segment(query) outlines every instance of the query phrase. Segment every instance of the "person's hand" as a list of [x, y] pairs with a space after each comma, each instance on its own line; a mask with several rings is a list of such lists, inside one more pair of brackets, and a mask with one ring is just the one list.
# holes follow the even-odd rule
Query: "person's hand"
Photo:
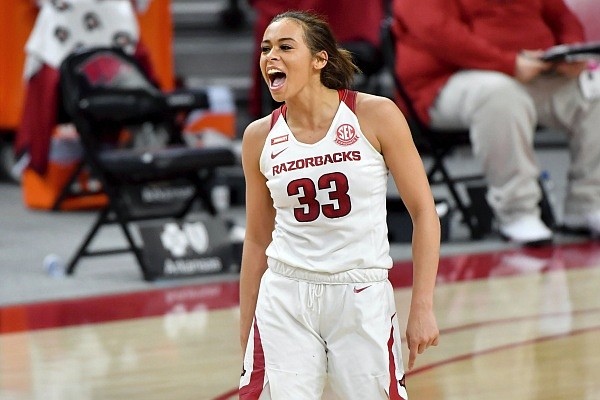
[[407, 343], [410, 353], [409, 352], [408, 370], [412, 369], [416, 360], [417, 354], [422, 354], [429, 346], [438, 346], [439, 335], [439, 331], [435, 317], [432, 310], [414, 310], [412, 308], [409, 317], [406, 332]]
[[528, 83], [540, 74], [550, 69], [552, 65], [549, 63], [543, 62], [540, 58], [544, 52], [540, 50], [523, 50], [517, 55], [515, 69], [515, 75], [516, 79], [523, 83]]
[[581, 73], [587, 69], [588, 65], [587, 61], [575, 61], [571, 62], [562, 62], [555, 64], [554, 68], [556, 72], [564, 76], [571, 78], [577, 78]]

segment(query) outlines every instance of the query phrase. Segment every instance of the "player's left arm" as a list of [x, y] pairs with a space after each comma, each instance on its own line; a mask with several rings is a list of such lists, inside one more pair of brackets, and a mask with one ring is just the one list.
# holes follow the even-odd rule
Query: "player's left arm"
[[357, 100], [357, 114], [363, 132], [374, 146], [382, 154], [391, 173], [400, 195], [411, 217], [413, 225], [412, 248], [414, 276], [411, 304], [406, 334], [409, 350], [409, 370], [413, 367], [416, 356], [432, 345], [437, 345], [439, 333], [433, 309], [433, 295], [439, 259], [440, 239], [440, 224], [433, 197], [422, 161], [414, 143], [408, 124], [402, 113], [392, 101], [386, 98], [364, 94], [360, 94]]

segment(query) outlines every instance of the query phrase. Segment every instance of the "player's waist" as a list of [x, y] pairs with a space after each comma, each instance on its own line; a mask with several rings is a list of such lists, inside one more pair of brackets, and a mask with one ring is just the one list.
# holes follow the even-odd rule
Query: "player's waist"
[[357, 268], [335, 273], [320, 272], [307, 270], [302, 268], [294, 267], [279, 261], [269, 256], [267, 262], [270, 270], [275, 273], [292, 279], [316, 283], [333, 284], [363, 283], [383, 281], [388, 278], [388, 269], [384, 268]]

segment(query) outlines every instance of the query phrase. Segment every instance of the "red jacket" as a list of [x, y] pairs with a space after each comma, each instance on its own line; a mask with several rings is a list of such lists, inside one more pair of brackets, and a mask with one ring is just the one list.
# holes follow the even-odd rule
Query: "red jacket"
[[398, 38], [396, 46], [396, 72], [401, 78], [421, 118], [429, 122], [429, 109], [440, 91], [452, 74], [463, 69], [477, 69], [498, 71], [513, 76], [516, 56], [520, 50], [546, 49], [556, 44], [582, 42], [584, 38], [583, 28], [573, 13], [568, 9], [563, 0], [421, 0], [417, 2], [412, 0], [394, 0], [393, 9], [395, 20], [394, 28]]

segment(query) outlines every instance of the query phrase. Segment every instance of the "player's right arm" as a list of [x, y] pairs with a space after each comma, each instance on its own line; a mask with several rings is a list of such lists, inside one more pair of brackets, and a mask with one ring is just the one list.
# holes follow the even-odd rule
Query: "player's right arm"
[[240, 336], [242, 351], [245, 351], [254, 315], [260, 282], [262, 276], [266, 270], [267, 264], [265, 251], [272, 239], [272, 232], [274, 228], [275, 212], [265, 177], [260, 170], [260, 156], [270, 128], [270, 115], [250, 124], [245, 130], [242, 142], [242, 163], [246, 184], [246, 230], [243, 249], [240, 278]]

